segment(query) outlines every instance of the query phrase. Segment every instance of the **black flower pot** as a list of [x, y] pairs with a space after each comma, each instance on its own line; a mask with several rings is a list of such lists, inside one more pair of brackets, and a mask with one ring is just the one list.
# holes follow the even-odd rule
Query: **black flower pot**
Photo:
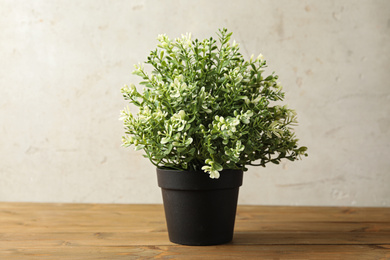
[[240, 170], [221, 170], [219, 179], [211, 179], [205, 172], [191, 172], [161, 169], [157, 169], [158, 184], [162, 189], [162, 193], [165, 213], [170, 242], [186, 245], [213, 245], [222, 244], [232, 241], [239, 189], [242, 184], [243, 172]]

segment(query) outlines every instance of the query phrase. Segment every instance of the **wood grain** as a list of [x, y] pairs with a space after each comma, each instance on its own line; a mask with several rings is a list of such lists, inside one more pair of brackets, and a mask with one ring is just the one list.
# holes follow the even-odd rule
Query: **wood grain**
[[0, 259], [184, 259], [357, 259], [390, 259], [390, 208], [303, 207], [247, 206], [238, 206], [234, 239], [231, 243], [219, 246], [197, 247], [180, 246], [169, 242], [162, 205], [87, 204], [4, 203], [0, 203]]

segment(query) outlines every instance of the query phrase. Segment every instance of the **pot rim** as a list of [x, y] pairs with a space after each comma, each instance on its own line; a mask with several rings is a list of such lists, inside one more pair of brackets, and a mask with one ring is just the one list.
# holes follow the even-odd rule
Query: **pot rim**
[[167, 169], [157, 168], [157, 176], [158, 186], [163, 189], [184, 190], [209, 190], [226, 189], [237, 188], [242, 185], [243, 177], [243, 171], [241, 170], [225, 169], [220, 172], [220, 177], [217, 179], [211, 179], [208, 174], [202, 171], [188, 171]]

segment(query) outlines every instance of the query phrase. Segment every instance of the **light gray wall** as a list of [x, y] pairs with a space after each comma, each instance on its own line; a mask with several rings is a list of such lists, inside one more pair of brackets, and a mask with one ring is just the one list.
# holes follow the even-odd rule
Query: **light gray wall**
[[390, 1], [382, 0], [305, 1], [301, 0], [251, 1], [216, 0], [188, 1], [110, 1], [94, 0], [72, 1], [28, 1], [0, 0], [0, 201], [135, 203], [161, 203], [160, 191], [156, 183], [155, 170], [142, 153], [120, 147], [123, 130], [118, 113], [125, 105], [119, 90], [122, 86], [139, 80], [131, 73], [134, 64], [144, 61], [150, 50], [155, 48], [157, 35], [163, 33], [175, 38], [188, 31], [200, 39], [214, 35], [218, 28], [226, 27], [234, 33], [233, 38], [239, 43], [245, 57], [262, 52], [268, 62], [270, 70], [278, 74], [286, 92], [286, 102], [297, 111], [300, 124], [296, 131], [302, 145], [309, 146], [309, 156], [301, 161], [263, 168], [251, 168], [246, 174], [240, 193], [240, 204], [308, 205], [390, 206], [390, 85]]

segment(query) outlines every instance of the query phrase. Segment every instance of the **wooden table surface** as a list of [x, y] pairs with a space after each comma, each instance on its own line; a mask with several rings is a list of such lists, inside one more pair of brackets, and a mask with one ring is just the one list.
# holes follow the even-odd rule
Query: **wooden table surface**
[[155, 259], [329, 259], [390, 259], [390, 208], [305, 207], [257, 206], [247, 206], [239, 205], [236, 220], [234, 239], [231, 243], [225, 245], [200, 247], [182, 246], [169, 242], [162, 205], [85, 204], [50, 204], [28, 203], [0, 203], [0, 259]]

